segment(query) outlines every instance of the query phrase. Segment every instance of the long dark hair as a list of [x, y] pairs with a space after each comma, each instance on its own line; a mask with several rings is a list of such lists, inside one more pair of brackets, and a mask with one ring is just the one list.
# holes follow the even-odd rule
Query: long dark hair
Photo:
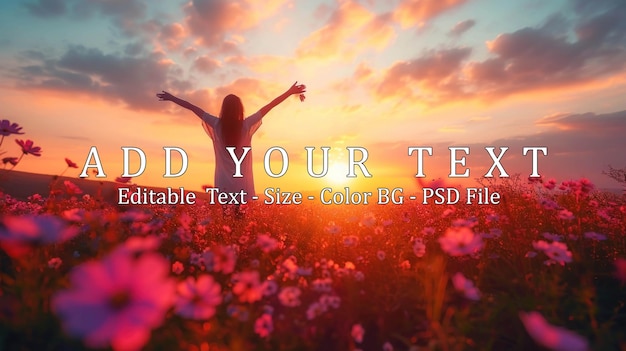
[[221, 109], [220, 116], [221, 129], [222, 137], [225, 142], [226, 146], [240, 147], [241, 132], [244, 115], [244, 109], [241, 100], [237, 95], [229, 94], [224, 98]]

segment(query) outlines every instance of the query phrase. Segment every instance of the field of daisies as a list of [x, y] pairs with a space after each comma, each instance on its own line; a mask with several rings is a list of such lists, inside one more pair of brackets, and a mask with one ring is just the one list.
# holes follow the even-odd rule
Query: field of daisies
[[[600, 192], [587, 179], [523, 181], [516, 177], [488, 185], [503, 195], [502, 203], [494, 206], [427, 206], [416, 203], [380, 206], [326, 206], [311, 204], [292, 206], [249, 205], [241, 219], [223, 213], [221, 207], [200, 202], [193, 206], [119, 206], [106, 202], [99, 193], [88, 194], [72, 181], [50, 176], [50, 191], [46, 194], [33, 194], [27, 199], [12, 198], [2, 186], [2, 178], [22, 161], [35, 162], [42, 149], [29, 139], [21, 139], [22, 127], [3, 119], [0, 123], [0, 151], [19, 156], [5, 156], [0, 174], [0, 350], [293, 350], [626, 350], [626, 197]], [[68, 158], [63, 166], [76, 167]]]

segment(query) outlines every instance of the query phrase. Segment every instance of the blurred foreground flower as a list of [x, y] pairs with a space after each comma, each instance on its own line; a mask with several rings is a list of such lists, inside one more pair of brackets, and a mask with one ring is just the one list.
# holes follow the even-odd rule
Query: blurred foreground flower
[[69, 335], [81, 338], [88, 347], [100, 348], [110, 346], [115, 350], [139, 350], [148, 342], [151, 330], [162, 324], [167, 311], [173, 303], [174, 293], [174, 282], [169, 276], [169, 262], [157, 253], [147, 252], [135, 258], [125, 250], [115, 250], [112, 254], [99, 261], [88, 262], [74, 268], [70, 273], [70, 289], [60, 291], [53, 295], [51, 303], [52, 309], [61, 319], [65, 330]]
[[534, 311], [532, 312], [520, 312], [519, 316], [527, 331], [534, 341], [542, 346], [555, 351], [583, 351], [588, 350], [588, 342], [581, 336], [569, 330], [549, 324], [539, 312]]
[[78, 228], [69, 226], [62, 220], [52, 215], [39, 215], [37, 216], [8, 216], [3, 219], [0, 224], [0, 245], [11, 257], [18, 257], [27, 252], [35, 246], [59, 243], [63, 242], [72, 238], [78, 234]]

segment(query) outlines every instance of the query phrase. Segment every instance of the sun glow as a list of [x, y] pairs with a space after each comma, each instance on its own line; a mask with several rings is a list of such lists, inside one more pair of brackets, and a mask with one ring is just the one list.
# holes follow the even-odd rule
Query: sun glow
[[329, 166], [328, 172], [325, 177], [329, 182], [338, 185], [347, 183], [350, 179], [345, 176], [349, 173], [347, 169], [344, 165], [337, 163], [331, 163]]

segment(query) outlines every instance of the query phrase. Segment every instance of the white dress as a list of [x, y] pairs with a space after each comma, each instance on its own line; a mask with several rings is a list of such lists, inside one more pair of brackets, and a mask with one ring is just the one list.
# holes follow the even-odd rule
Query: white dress
[[[246, 200], [255, 195], [252, 165], [252, 149], [247, 153], [241, 165], [241, 172], [243, 176], [238, 178], [234, 177], [235, 171], [235, 164], [230, 154], [226, 149], [226, 145], [222, 136], [220, 119], [210, 114], [206, 113], [202, 117], [204, 129], [212, 139], [216, 162], [214, 181], [214, 186], [219, 188], [219, 192], [239, 192], [243, 190], [247, 193]], [[263, 115], [259, 112], [256, 113], [244, 119], [241, 132], [240, 139], [242, 146], [251, 146], [251, 138], [261, 125]], [[237, 155], [241, 155], [241, 151], [238, 150]]]

